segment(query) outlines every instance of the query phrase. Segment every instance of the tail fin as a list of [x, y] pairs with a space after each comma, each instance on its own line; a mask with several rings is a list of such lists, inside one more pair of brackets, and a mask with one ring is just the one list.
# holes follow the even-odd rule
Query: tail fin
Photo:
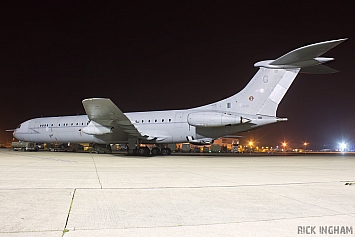
[[215, 110], [220, 110], [246, 114], [257, 114], [275, 117], [278, 106], [287, 91], [298, 73], [304, 71], [310, 73], [332, 73], [336, 71], [321, 64], [333, 60], [333, 58], [318, 57], [321, 55], [346, 40], [347, 39], [338, 39], [340, 40], [335, 40], [318, 43], [302, 47], [292, 51], [282, 56], [275, 60], [268, 60], [259, 62], [253, 65], [260, 68], [244, 89], [238, 93], [228, 98], [200, 108]]
[[247, 114], [254, 114], [270, 116], [276, 116], [277, 108], [282, 99], [285, 94], [300, 70], [299, 68], [289, 69], [278, 69], [260, 68], [253, 78], [245, 88], [239, 93], [232, 97], [237, 101], [238, 108], [233, 112], [239, 112]]

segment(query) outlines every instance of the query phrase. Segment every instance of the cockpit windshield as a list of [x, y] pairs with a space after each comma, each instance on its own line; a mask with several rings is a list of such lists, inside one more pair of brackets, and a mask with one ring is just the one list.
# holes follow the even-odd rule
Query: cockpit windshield
[[21, 126], [21, 123], [17, 128], [18, 130]]

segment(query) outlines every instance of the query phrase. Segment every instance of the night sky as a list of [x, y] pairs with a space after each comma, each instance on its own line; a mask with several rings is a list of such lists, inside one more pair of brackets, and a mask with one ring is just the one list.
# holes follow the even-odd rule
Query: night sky
[[191, 108], [213, 102], [231, 96], [243, 88], [258, 70], [252, 65], [260, 60], [274, 59], [298, 47], [323, 41], [344, 38], [350, 39], [323, 55], [337, 59], [327, 65], [340, 71], [340, 73], [327, 75], [315, 75], [299, 74], [279, 106], [277, 116], [289, 118], [288, 122], [274, 124], [243, 134], [242, 140], [254, 139], [257, 145], [276, 146], [285, 139], [291, 147], [301, 147], [304, 141], [309, 142], [311, 148], [331, 147], [343, 139], [355, 143], [355, 59], [355, 13], [350, 1], [147, 1], [123, 1], [88, 3], [73, 1], [9, 1], [9, 4], [0, 3], [1, 34], [0, 41], [1, 112], [0, 123], [0, 143], [12, 139], [12, 134], [4, 130], [16, 128], [23, 121], [37, 117], [85, 114], [81, 101], [86, 98], [95, 97], [110, 98], [124, 112]]

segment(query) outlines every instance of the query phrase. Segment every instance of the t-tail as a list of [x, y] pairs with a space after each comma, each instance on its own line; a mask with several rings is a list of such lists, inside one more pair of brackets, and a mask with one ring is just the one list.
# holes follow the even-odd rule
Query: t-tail
[[338, 71], [323, 65], [325, 63], [334, 60], [333, 58], [319, 57], [347, 39], [339, 39], [309, 45], [294, 50], [274, 60], [261, 61], [254, 64], [255, 67], [260, 67], [258, 71], [244, 89], [238, 93], [230, 97], [215, 103], [210, 104], [199, 108], [223, 111], [227, 111], [245, 114], [260, 115], [275, 117], [278, 106], [288, 89], [299, 72], [303, 73], [322, 74], [334, 73]]

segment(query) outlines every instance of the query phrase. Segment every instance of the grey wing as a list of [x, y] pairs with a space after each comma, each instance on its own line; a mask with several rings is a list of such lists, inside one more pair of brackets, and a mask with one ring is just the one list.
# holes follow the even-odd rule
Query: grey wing
[[114, 123], [115, 124], [131, 136], [137, 137], [141, 137], [140, 133], [127, 116], [109, 99], [105, 98], [89, 98], [91, 99], [86, 99], [82, 101], [85, 110], [90, 120], [94, 121], [104, 126], [110, 126]]

